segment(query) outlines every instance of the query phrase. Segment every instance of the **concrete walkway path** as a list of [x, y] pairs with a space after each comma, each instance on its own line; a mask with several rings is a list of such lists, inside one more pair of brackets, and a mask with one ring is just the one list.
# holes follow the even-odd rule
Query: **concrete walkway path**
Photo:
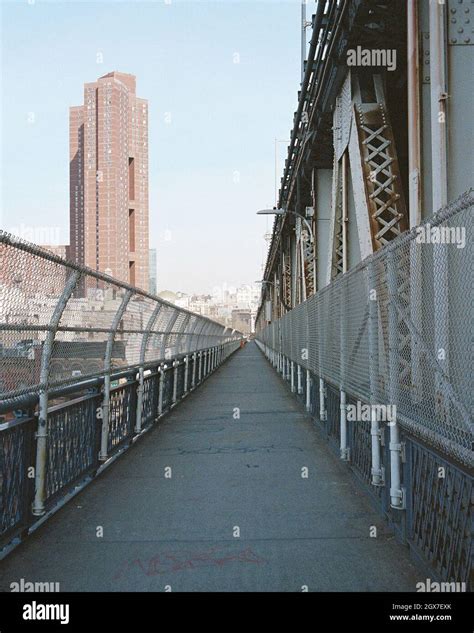
[[[253, 342], [238, 352], [154, 428], [0, 564], [0, 589], [6, 591], [14, 580], [59, 582], [61, 591], [227, 591], [313, 591], [412, 591], [422, 575], [410, 560], [407, 550], [391, 535], [362, 492], [353, 483], [350, 474], [324, 444], [313, 424]], [[369, 528], [374, 525], [378, 527], [378, 538], [369, 538]], [[308, 468], [308, 478], [302, 478], [302, 468]]]

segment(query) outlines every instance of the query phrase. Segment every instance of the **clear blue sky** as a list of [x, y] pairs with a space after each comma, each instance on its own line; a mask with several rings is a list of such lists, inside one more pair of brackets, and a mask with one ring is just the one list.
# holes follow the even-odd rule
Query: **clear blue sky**
[[[296, 107], [300, 73], [299, 46], [300, 2], [296, 1], [203, 1], [103, 2], [20, 0], [2, 3], [1, 95], [2, 115], [2, 229], [46, 227], [64, 243], [69, 241], [68, 107], [82, 103], [84, 83], [115, 69], [137, 75], [137, 95], [149, 100], [150, 194], [150, 246], [157, 248], [159, 290], [208, 291], [217, 286], [250, 283], [259, 278], [266, 248], [262, 235], [272, 220], [254, 216], [257, 209], [274, 204], [274, 138], [287, 139]], [[279, 144], [279, 178], [286, 145]], [[103, 55], [103, 63], [97, 63], [98, 54]]]

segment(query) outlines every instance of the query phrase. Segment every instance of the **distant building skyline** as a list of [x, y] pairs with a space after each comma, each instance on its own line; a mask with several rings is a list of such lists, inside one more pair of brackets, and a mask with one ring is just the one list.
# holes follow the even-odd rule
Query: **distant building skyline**
[[197, 293], [187, 294], [179, 291], [163, 290], [158, 293], [159, 297], [181, 308], [187, 309], [193, 312], [213, 319], [228, 327], [236, 329], [247, 334], [254, 329], [256, 315], [261, 295], [261, 285], [255, 284], [243, 284], [237, 287], [231, 287], [225, 288], [215, 287], [212, 293], [203, 294]]
[[70, 255], [73, 260], [145, 290], [149, 290], [148, 143], [148, 102], [136, 96], [136, 77], [131, 74], [114, 71], [101, 76], [97, 81], [84, 83], [84, 105], [70, 107]]

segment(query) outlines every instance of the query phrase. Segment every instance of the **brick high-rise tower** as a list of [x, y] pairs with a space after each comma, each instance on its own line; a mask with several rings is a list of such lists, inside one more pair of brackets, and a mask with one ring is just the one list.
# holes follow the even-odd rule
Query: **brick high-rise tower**
[[84, 84], [84, 105], [70, 108], [70, 254], [75, 261], [147, 290], [149, 286], [148, 174], [148, 102], [136, 96], [136, 78], [130, 74], [111, 72], [94, 82]]

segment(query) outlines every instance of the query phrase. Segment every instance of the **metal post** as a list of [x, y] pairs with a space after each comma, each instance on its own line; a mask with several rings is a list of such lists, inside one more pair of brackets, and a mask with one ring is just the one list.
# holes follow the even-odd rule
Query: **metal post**
[[177, 384], [178, 376], [179, 360], [174, 360], [172, 365], [173, 369], [173, 385], [172, 400], [172, 404], [175, 404], [177, 400]]
[[305, 72], [306, 45], [306, 0], [302, 0], [301, 3], [301, 85], [303, 83]]
[[204, 349], [208, 348], [209, 336], [210, 332], [212, 328], [212, 324], [208, 323], [201, 333], [200, 339], [202, 338], [202, 342], [200, 341], [200, 347]]
[[[390, 405], [398, 406], [398, 397], [399, 385], [398, 381], [399, 373], [398, 344], [398, 316], [396, 307], [397, 291], [397, 280], [396, 269], [397, 263], [395, 259], [393, 249], [389, 247], [387, 258], [388, 304], [388, 330], [389, 370], [389, 389]], [[402, 448], [399, 437], [399, 428], [397, 420], [389, 422], [390, 432], [390, 489], [391, 507], [397, 509], [405, 509], [405, 496], [401, 486], [401, 456]]]
[[[348, 266], [348, 185], [347, 181], [348, 177], [347, 171], [347, 149], [342, 156], [342, 164], [341, 168], [342, 172], [342, 270], [343, 274], [347, 272]], [[347, 408], [346, 406], [347, 398], [345, 390], [340, 390], [340, 454], [342, 460], [349, 460], [349, 451], [347, 443]], [[340, 317], [340, 321], [341, 353], [340, 357], [341, 363], [341, 381], [344, 385], [345, 377], [345, 360], [344, 356], [346, 352], [345, 319], [345, 293], [340, 293], [341, 308]]]
[[447, 94], [446, 73], [446, 43], [445, 20], [445, 4], [438, 2], [430, 2], [429, 11], [430, 51], [430, 66], [431, 116], [432, 164], [433, 175], [432, 179], [433, 193], [433, 210], [437, 210], [447, 204], [447, 130], [446, 107]]
[[322, 308], [318, 306], [317, 313], [318, 321], [318, 365], [319, 387], [319, 419], [322, 423], [327, 419], [327, 415], [325, 403], [326, 391], [324, 381], [321, 377], [323, 372], [323, 336], [321, 324], [323, 319], [321, 314]]
[[48, 419], [48, 388], [50, 363], [55, 335], [65, 308], [72, 294], [81, 275], [80, 271], [74, 271], [68, 279], [51, 317], [50, 328], [47, 332], [41, 355], [40, 384], [38, 414], [38, 424], [36, 436], [37, 440], [35, 472], [35, 495], [32, 507], [32, 514], [39, 517], [45, 513], [45, 496], [47, 453]]
[[[203, 320], [201, 324], [200, 322], [201, 328], [200, 326], [199, 332], [195, 332], [193, 335], [193, 340], [195, 337], [195, 343], [193, 346], [193, 350], [197, 351], [200, 347], [199, 342], [200, 344], [200, 339], [203, 334], [204, 330], [208, 325], [207, 321]], [[191, 343], [190, 345], [190, 352], [191, 350]], [[191, 342], [194, 343], [194, 340]]]
[[297, 368], [297, 392], [298, 394], [302, 394], [303, 393], [302, 380], [302, 369], [300, 365], [298, 363]]
[[307, 411], [311, 411], [311, 378], [309, 369], [306, 369], [306, 409]]
[[[437, 2], [431, 2], [429, 7], [430, 49], [431, 121], [433, 210], [437, 211], [447, 204], [447, 115], [446, 107], [447, 93], [446, 70], [446, 35], [445, 6]], [[448, 301], [447, 293], [449, 286], [448, 261], [446, 244], [434, 243], [433, 248], [434, 310], [434, 325], [435, 353], [437, 357], [442, 349], [444, 359], [442, 363], [445, 374], [449, 374], [449, 345], [448, 334], [449, 330]], [[446, 395], [441, 374], [436, 371], [435, 378], [435, 398], [440, 415], [446, 414]]]
[[408, 100], [408, 153], [409, 187], [409, 223], [411, 228], [420, 224], [421, 220], [421, 185], [420, 181], [421, 161], [421, 143], [420, 108], [420, 80], [419, 57], [419, 35], [418, 12], [418, 0], [407, 0], [407, 24]]
[[[187, 327], [192, 315], [188, 313], [183, 320], [181, 327], [180, 327], [176, 342], [176, 348], [175, 355], [178, 356], [182, 353], [181, 349], [181, 345], [184, 338], [187, 334], [186, 331]], [[182, 351], [187, 351], [186, 349]]]
[[198, 377], [198, 383], [200, 383], [202, 378], [202, 354], [203, 354], [202, 350], [198, 352], [199, 358]]
[[347, 432], [347, 412], [346, 401], [347, 397], [345, 391], [341, 390], [340, 393], [340, 455], [342, 460], [348, 460]]
[[[166, 353], [167, 345], [171, 331], [179, 315], [179, 310], [175, 309], [172, 313], [169, 321], [166, 327], [166, 334], [163, 334], [163, 340], [161, 349], [161, 353], [160, 355], [162, 359], [165, 358], [165, 360], [167, 355]], [[171, 354], [168, 354], [168, 357], [171, 357]]]
[[290, 377], [291, 391], [294, 392], [295, 392], [294, 370], [294, 363], [292, 360], [290, 363]]
[[[371, 298], [371, 292], [374, 291], [376, 296], [376, 282], [373, 259], [368, 264], [368, 282], [367, 295], [369, 304], [368, 307], [368, 344], [369, 366], [370, 400], [371, 405], [377, 404], [378, 385], [377, 387], [378, 373], [378, 301]], [[384, 485], [383, 471], [381, 467], [381, 434], [375, 409], [372, 405], [371, 414], [371, 450], [372, 464], [371, 468], [372, 484], [376, 486]]]
[[193, 390], [196, 384], [196, 379], [197, 359], [197, 352], [194, 352], [193, 355], [193, 365], [192, 376], [191, 387]]
[[156, 320], [161, 310], [162, 305], [158, 303], [155, 307], [151, 316], [147, 324], [145, 333], [143, 335], [141, 345], [139, 363], [139, 384], [137, 390], [137, 398], [136, 419], [135, 432], [140, 434], [142, 423], [143, 395], [144, 395], [144, 367], [146, 351], [147, 346], [150, 334]]
[[102, 407], [102, 422], [101, 445], [99, 459], [104, 462], [107, 458], [108, 450], [109, 420], [110, 398], [110, 388], [111, 380], [110, 376], [113, 345], [116, 332], [133, 292], [129, 289], [125, 292], [119, 307], [115, 315], [108, 337], [105, 355], [104, 366], [104, 389]]
[[184, 394], [187, 394], [188, 390], [188, 384], [189, 364], [189, 358], [187, 354], [184, 359], [185, 366], [184, 377]]
[[164, 387], [165, 373], [164, 364], [162, 363], [158, 369], [159, 377], [159, 390], [158, 411], [158, 415], [161, 416], [163, 412], [163, 395]]
[[319, 380], [319, 390], [320, 402], [319, 415], [320, 421], [325, 421], [327, 418], [327, 412], [325, 404], [326, 400], [326, 390], [324, 381], [321, 377]]

